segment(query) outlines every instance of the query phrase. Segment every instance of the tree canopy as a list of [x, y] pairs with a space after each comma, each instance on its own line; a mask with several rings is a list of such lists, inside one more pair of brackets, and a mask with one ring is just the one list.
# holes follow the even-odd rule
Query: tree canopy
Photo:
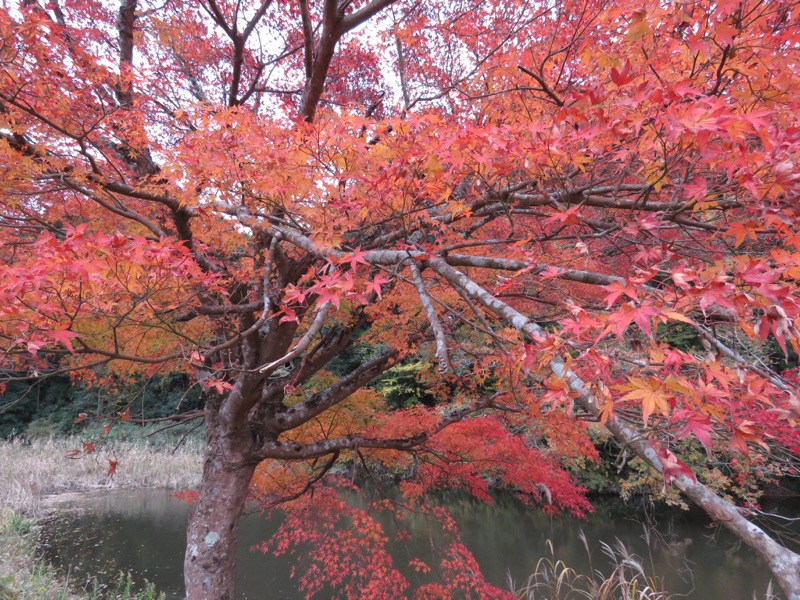
[[[671, 2], [460, 0], [426, 3], [403, 0], [123, 0], [118, 4], [89, 0], [0, 3], [0, 363], [7, 380], [68, 373], [77, 379], [184, 371], [204, 388], [205, 408], [175, 418], [204, 420], [207, 444], [204, 478], [187, 545], [186, 578], [189, 598], [232, 598], [233, 544], [240, 511], [249, 492], [267, 505], [286, 501], [291, 515], [329, 513], [337, 503], [328, 490], [311, 496], [340, 462], [404, 470], [409, 500], [434, 489], [460, 487], [485, 500], [491, 485], [510, 487], [525, 501], [581, 514], [590, 507], [565, 468], [595, 457], [588, 422], [596, 422], [756, 550], [793, 600], [800, 598], [800, 558], [777, 544], [679, 460], [676, 443], [686, 438], [748, 466], [793, 475], [799, 448], [797, 380], [786, 367], [800, 349], [800, 204], [800, 92], [797, 5], [785, 0]], [[391, 407], [370, 382], [413, 357], [434, 406]], [[301, 529], [278, 540], [310, 540], [328, 552], [321, 562], [341, 559], [352, 540]], [[451, 584], [465, 594], [490, 595], [480, 579], [465, 582], [454, 576]], [[329, 363], [348, 348], [360, 357], [358, 366], [337, 370]], [[376, 581], [365, 576], [347, 595], [369, 594]], [[400, 586], [389, 566], [366, 573]], [[696, 346], [675, 344], [675, 331], [690, 331]], [[418, 591], [421, 598], [445, 593], [435, 586]], [[455, 544], [451, 561], [467, 560]]]

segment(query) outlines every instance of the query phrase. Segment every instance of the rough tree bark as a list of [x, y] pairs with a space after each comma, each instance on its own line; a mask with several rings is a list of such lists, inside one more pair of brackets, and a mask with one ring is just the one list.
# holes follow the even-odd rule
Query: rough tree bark
[[184, 574], [187, 598], [191, 600], [234, 600], [236, 548], [239, 521], [248, 495], [249, 485], [257, 463], [246, 458], [244, 453], [237, 455], [224, 450], [219, 438], [214, 439], [213, 431], [207, 444], [199, 500], [190, 518], [187, 535], [187, 546], [184, 563]]

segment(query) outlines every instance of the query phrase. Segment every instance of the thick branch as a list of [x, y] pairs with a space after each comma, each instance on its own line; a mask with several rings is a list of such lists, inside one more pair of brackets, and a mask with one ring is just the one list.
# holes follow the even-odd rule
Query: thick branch
[[246, 25], [242, 35], [245, 41], [247, 40], [272, 3], [272, 0], [263, 0], [261, 4], [252, 18]]
[[307, 0], [297, 0], [300, 8], [303, 29], [304, 53], [304, 62], [305, 76], [307, 80], [311, 78], [313, 71], [313, 53], [314, 49], [313, 30], [310, 13], [308, 7]]
[[544, 92], [556, 105], [560, 107], [564, 106], [564, 101], [548, 86], [543, 77], [538, 75], [532, 71], [521, 65], [518, 65], [518, 69], [535, 80], [540, 87], [538, 91]]
[[[642, 201], [638, 198], [620, 198], [613, 196], [600, 195], [596, 193], [588, 194], [576, 194], [573, 200], [569, 203], [571, 193], [561, 194], [536, 194], [514, 193], [509, 196], [520, 208], [527, 208], [535, 206], [552, 206], [560, 202], [585, 206], [629, 210], [635, 210], [651, 212], [677, 213], [687, 208], [687, 204], [683, 202], [676, 202], [664, 201], [660, 202]], [[739, 202], [729, 200], [718, 203], [716, 207], [720, 209], [734, 208], [740, 206]], [[505, 209], [505, 205], [500, 203], [494, 208], [488, 206], [476, 212], [477, 215], [482, 215], [493, 210]]]
[[411, 109], [412, 105], [406, 73], [406, 67], [403, 47], [399, 36], [395, 33], [395, 44], [397, 55], [397, 66], [399, 77], [399, 82], [403, 100], [403, 108], [407, 111]]
[[[453, 254], [449, 254], [442, 259], [450, 266], [481, 268], [514, 271], [528, 271], [535, 274], [550, 270], [551, 266], [495, 257]], [[791, 387], [776, 374], [752, 364], [718, 339], [706, 328], [699, 324], [693, 324], [694, 328], [715, 347], [722, 353], [746, 368], [768, 379], [777, 387], [785, 391], [792, 391]], [[581, 270], [564, 269], [557, 272], [555, 278], [592, 285], [628, 284], [624, 277]], [[367, 253], [363, 256], [368, 263], [379, 265], [396, 265], [412, 259], [424, 258], [424, 253], [415, 251], [378, 250]], [[282, 232], [290, 242], [322, 259], [332, 255], [340, 259], [346, 253], [336, 250], [327, 251], [319, 247], [310, 239], [295, 231], [281, 228]], [[648, 285], [641, 285], [637, 287], [646, 292], [656, 294], [662, 292], [658, 288]], [[730, 315], [723, 313], [721, 317], [730, 320]]]
[[346, 399], [355, 392], [393, 366], [397, 361], [397, 351], [391, 350], [361, 365], [354, 371], [335, 384], [316, 394], [304, 402], [292, 406], [278, 414], [270, 425], [274, 429], [278, 431], [284, 431], [293, 429], [304, 423]]
[[305, 444], [297, 442], [288, 442], [274, 441], [266, 443], [262, 446], [260, 454], [265, 458], [288, 460], [298, 460], [322, 457], [343, 450], [352, 450], [360, 448], [379, 449], [389, 449], [405, 451], [410, 451], [428, 439], [428, 435], [423, 433], [415, 437], [407, 438], [384, 439], [372, 438], [356, 435], [339, 438], [318, 441], [310, 444]]
[[[529, 263], [525, 261], [512, 260], [495, 257], [449, 254], [445, 258], [450, 266], [483, 268], [497, 270], [520, 271], [528, 270], [533, 274], [541, 273], [552, 269], [552, 265]], [[564, 269], [559, 269], [556, 278], [571, 281], [593, 285], [599, 285], [604, 286], [616, 283], [626, 284], [626, 279], [620, 276], [608, 275], [584, 270]], [[642, 289], [652, 292], [656, 292], [657, 288], [643, 284]]]
[[381, 11], [397, 1], [398, 0], [372, 0], [374, 1], [359, 10], [345, 17], [342, 21], [342, 27], [345, 32], [350, 31], [368, 20]]
[[[716, 521], [728, 528], [761, 556], [790, 598], [800, 600], [800, 556], [779, 544], [760, 528], [741, 515], [735, 506], [692, 478], [680, 474], [676, 480], [676, 485]], [[547, 338], [547, 332], [537, 324], [495, 297], [441, 259], [433, 259], [426, 262], [430, 267], [454, 286], [462, 288], [472, 298], [516, 329], [536, 339]], [[611, 414], [606, 421], [606, 427], [617, 439], [658, 472], [663, 474], [664, 468], [653, 446], [635, 429]], [[561, 357], [554, 357], [550, 363], [551, 371], [567, 383], [577, 402], [592, 416], [600, 418], [601, 405], [589, 386], [569, 368]]]
[[[366, 6], [348, 16], [344, 16], [337, 0], [324, 0], [322, 31], [318, 42], [313, 52], [313, 60], [309, 70], [308, 43], [307, 29], [310, 25], [310, 20], [303, 14], [304, 44], [306, 50], [305, 61], [306, 81], [303, 91], [300, 108], [300, 114], [307, 122], [312, 122], [324, 90], [324, 86], [337, 43], [343, 34], [363, 23], [397, 0], [375, 0]], [[302, 14], [304, 4], [302, 0], [300, 4]]]
[[201, 305], [190, 309], [176, 315], [172, 319], [173, 322], [187, 322], [195, 318], [200, 315], [209, 316], [236, 315], [263, 309], [264, 304], [261, 302], [251, 302], [246, 304], [214, 305]]
[[391, 449], [405, 451], [413, 450], [447, 427], [462, 420], [472, 414], [491, 408], [506, 410], [507, 408], [496, 403], [496, 395], [491, 395], [480, 399], [474, 404], [455, 411], [443, 419], [434, 427], [430, 430], [411, 437], [386, 439], [365, 437], [358, 435], [349, 435], [344, 437], [318, 441], [310, 444], [305, 444], [297, 442], [268, 441], [261, 448], [263, 458], [268, 458], [290, 460], [299, 460], [324, 456], [341, 450], [370, 449]]
[[300, 115], [308, 122], [313, 122], [316, 110], [322, 95], [329, 68], [334, 54], [336, 45], [344, 31], [340, 26], [338, 5], [337, 0], [325, 0], [323, 19], [323, 26], [319, 41], [314, 51], [313, 63], [310, 76], [307, 76], [301, 100]]
[[[483, 268], [497, 270], [520, 271], [527, 270], [534, 274], [540, 273], [552, 269], [551, 265], [487, 256], [480, 256], [456, 254], [449, 254], [444, 258], [451, 266]], [[614, 283], [626, 284], [626, 278], [619, 276], [607, 275], [589, 271], [569, 269], [564, 269], [559, 271], [555, 277], [561, 279], [594, 285], [610, 285]], [[375, 250], [365, 254], [364, 259], [371, 264], [378, 265], [395, 265], [413, 259], [423, 258], [427, 253], [415, 251]], [[289, 242], [323, 259], [332, 256], [339, 258], [343, 257], [346, 253], [336, 250], [329, 250], [319, 247], [309, 238], [295, 231], [285, 228], [276, 228]], [[656, 292], [657, 288], [645, 285], [641, 289], [652, 292]]]
[[[233, 38], [234, 34], [234, 31], [228, 23], [220, 8], [214, 0], [205, 0], [205, 2], [201, 1], [200, 4], [209, 14], [212, 18], [223, 30], [229, 37]], [[205, 6], [207, 2], [208, 6]]]
[[[365, 318], [365, 312], [358, 308], [358, 312], [347, 326], [338, 325], [330, 329], [316, 346], [310, 349], [303, 357], [299, 367], [288, 376], [292, 381], [301, 382], [306, 381], [325, 366], [349, 344], [358, 329], [363, 325]], [[262, 394], [262, 404], [267, 407], [271, 406], [283, 396], [283, 388], [287, 380], [282, 378], [275, 380], [272, 384], [265, 388]]]
[[101, 181], [97, 183], [110, 191], [131, 197], [156, 202], [164, 205], [175, 211], [179, 210], [181, 206], [179, 200], [175, 197], [168, 194], [156, 194], [142, 190], [122, 182], [116, 181]]
[[244, 60], [244, 49], [245, 41], [242, 35], [237, 34], [233, 38], [233, 65], [231, 81], [228, 98], [228, 106], [232, 107], [239, 104], [238, 98], [239, 84], [240, 84], [242, 68]]
[[128, 107], [132, 105], [133, 96], [131, 79], [132, 75], [134, 43], [134, 27], [136, 16], [137, 0], [122, 0], [118, 15], [118, 27], [120, 50], [119, 62], [120, 76], [120, 81], [117, 86], [116, 95], [121, 106]]
[[61, 181], [70, 188], [88, 197], [107, 210], [113, 213], [141, 224], [159, 238], [163, 238], [167, 237], [167, 232], [154, 222], [142, 215], [134, 211], [120, 205], [116, 206], [106, 201], [88, 189], [67, 177], [62, 177]]

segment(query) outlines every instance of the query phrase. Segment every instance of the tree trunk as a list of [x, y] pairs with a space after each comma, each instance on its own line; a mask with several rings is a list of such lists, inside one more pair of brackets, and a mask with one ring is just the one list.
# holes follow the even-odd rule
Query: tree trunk
[[235, 585], [236, 546], [239, 522], [248, 493], [249, 485], [256, 465], [248, 461], [231, 461], [229, 457], [223, 458], [223, 452], [218, 443], [209, 441], [206, 451], [199, 501], [189, 520], [184, 567], [187, 600], [233, 600]]

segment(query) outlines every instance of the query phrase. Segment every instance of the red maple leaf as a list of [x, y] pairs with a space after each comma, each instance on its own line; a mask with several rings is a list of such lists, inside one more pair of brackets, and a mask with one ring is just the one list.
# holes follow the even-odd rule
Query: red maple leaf
[[698, 414], [685, 409], [675, 411], [672, 417], [673, 422], [677, 422], [684, 421], [683, 425], [676, 434], [676, 438], [683, 439], [693, 435], [700, 441], [705, 448], [707, 452], [711, 451], [713, 428], [711, 418], [707, 415]]

